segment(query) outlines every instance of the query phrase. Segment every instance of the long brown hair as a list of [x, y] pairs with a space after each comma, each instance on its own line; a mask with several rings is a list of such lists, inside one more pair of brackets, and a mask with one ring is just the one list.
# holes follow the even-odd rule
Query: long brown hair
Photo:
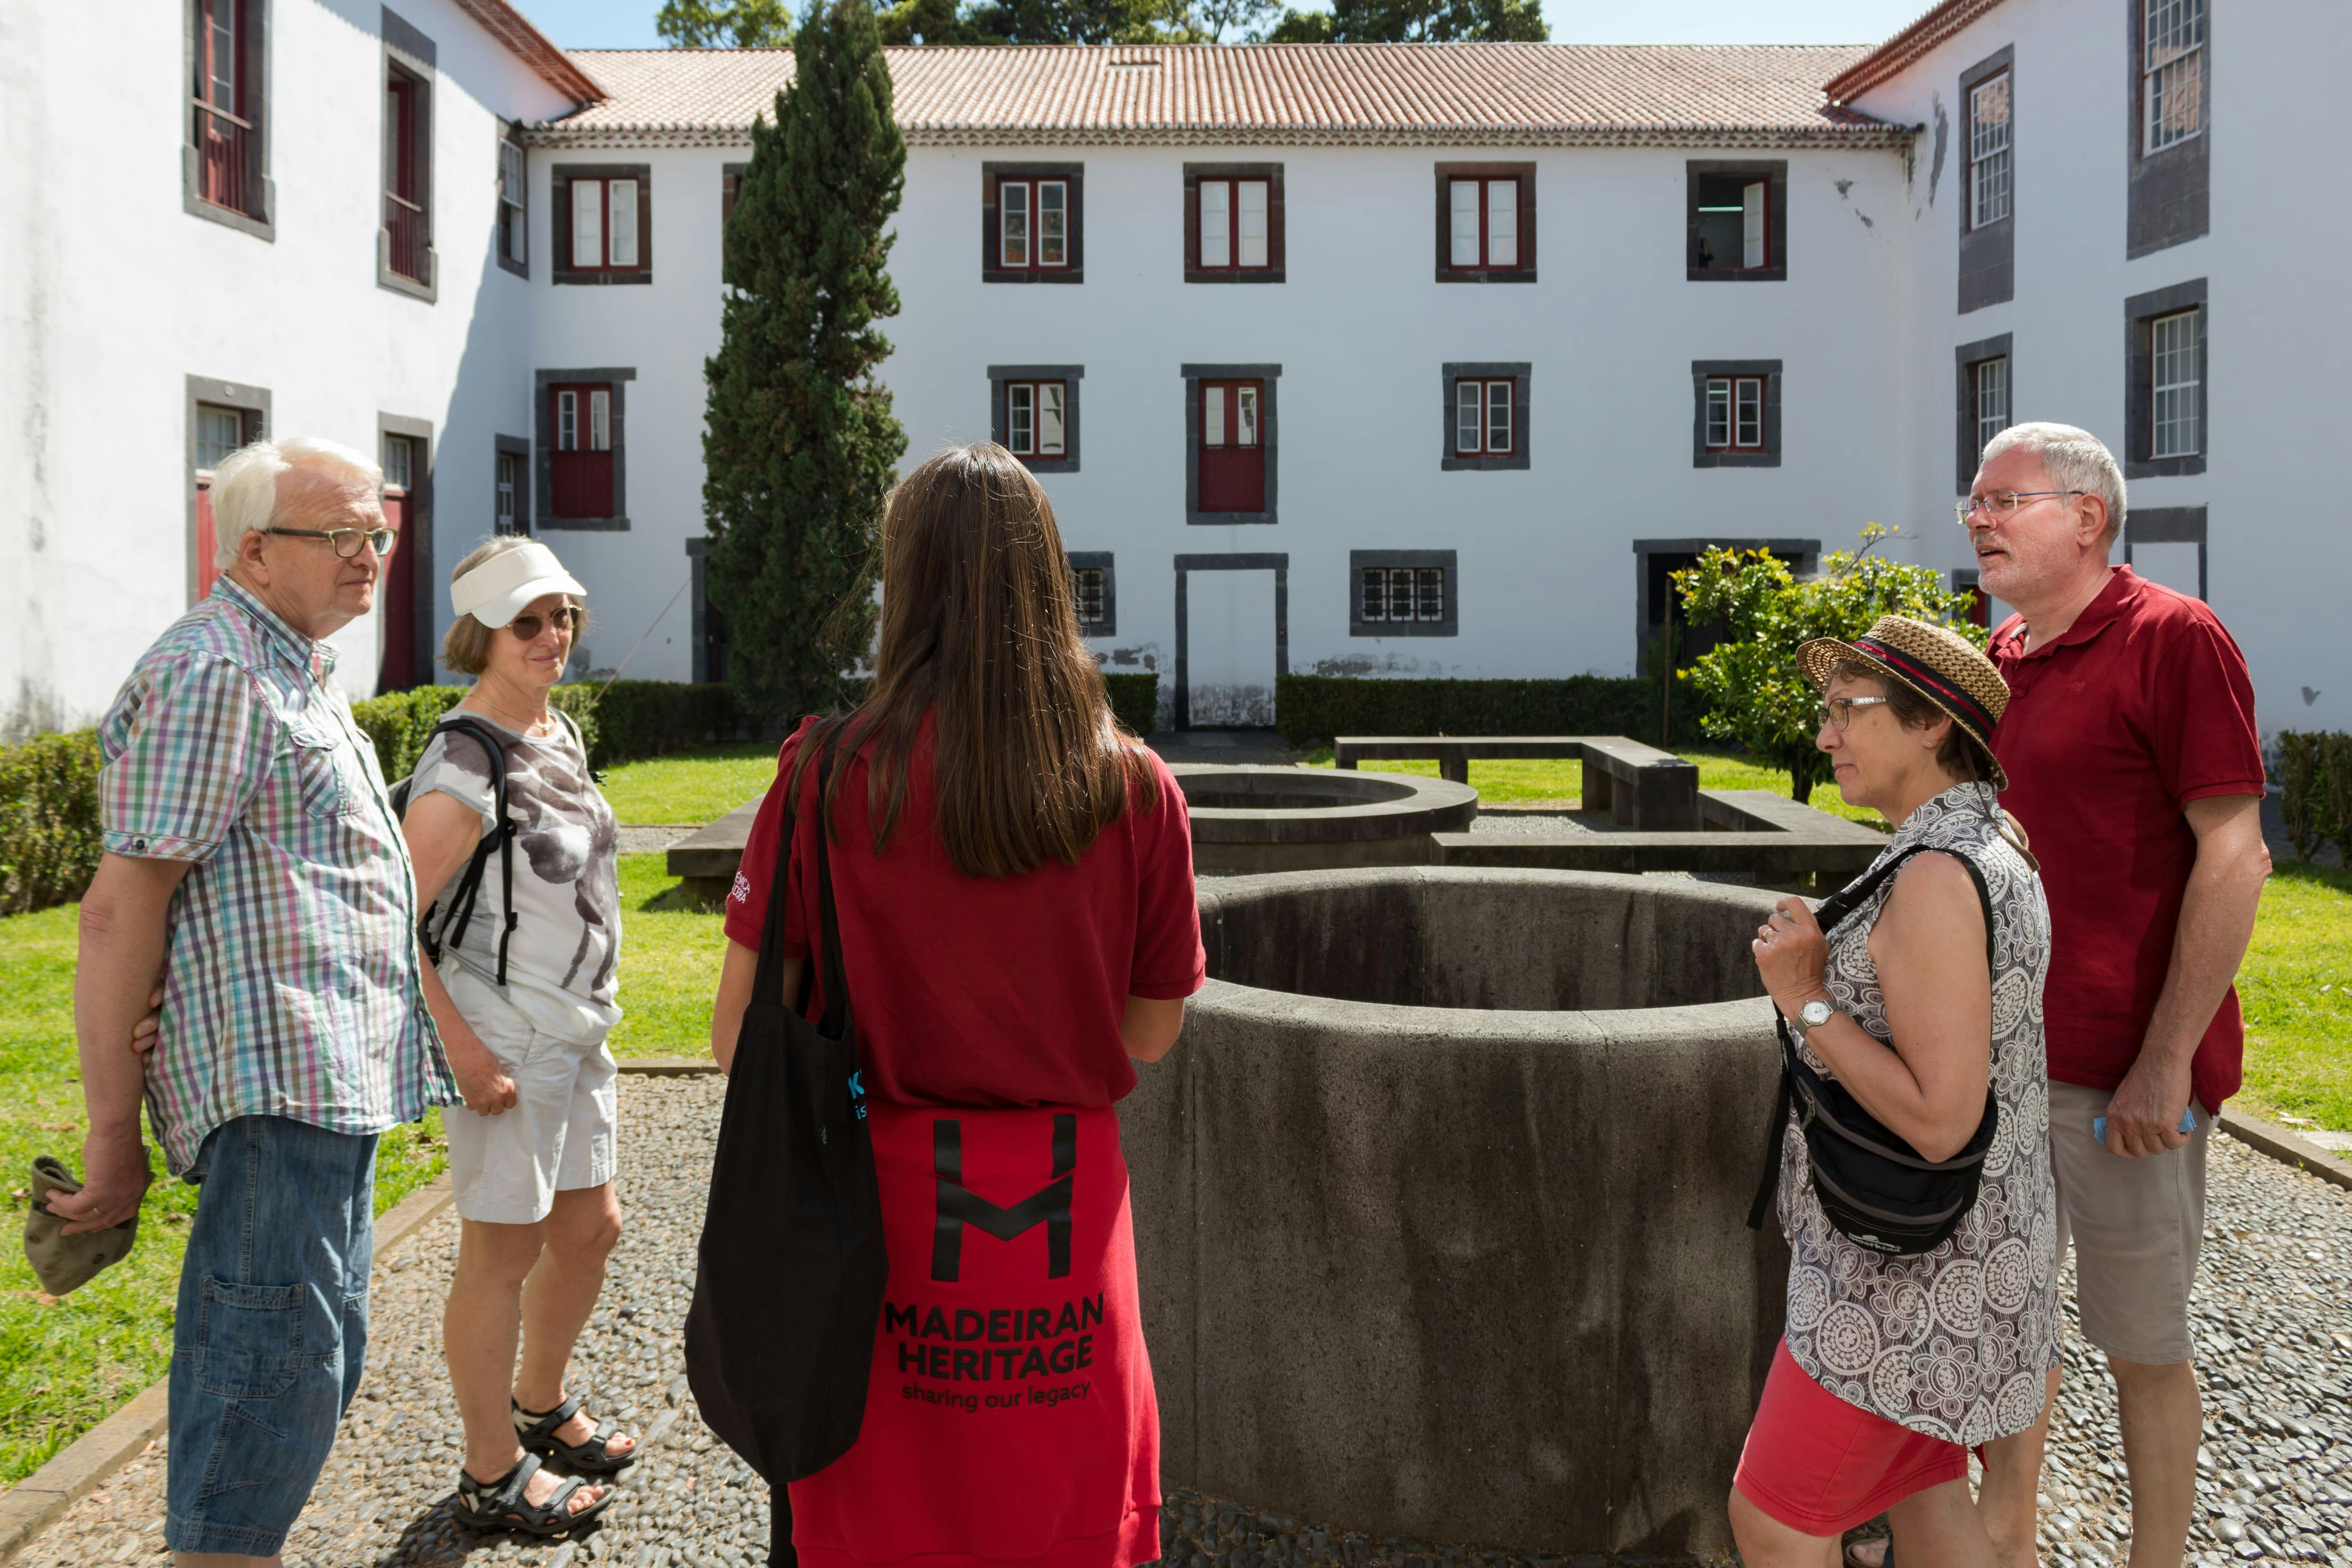
[[905, 476], [886, 498], [880, 543], [883, 605], [871, 690], [852, 712], [823, 721], [803, 738], [787, 787], [797, 801], [804, 769], [830, 747], [837, 752], [835, 774], [871, 740], [867, 796], [878, 855], [905, 807], [910, 756], [926, 711], [933, 715], [936, 826], [951, 860], [967, 874], [1010, 878], [1053, 859], [1071, 865], [1128, 806], [1130, 787], [1140, 811], [1156, 809], [1160, 790], [1139, 744], [1118, 729], [1097, 664], [1081, 637], [1065, 551], [1049, 501], [1029, 470], [999, 444], [948, 447]]

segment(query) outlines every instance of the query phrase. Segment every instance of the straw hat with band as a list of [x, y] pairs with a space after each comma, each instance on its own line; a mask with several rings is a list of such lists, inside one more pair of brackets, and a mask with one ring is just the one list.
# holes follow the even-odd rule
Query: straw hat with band
[[483, 626], [494, 629], [507, 626], [531, 602], [549, 594], [562, 594], [585, 598], [586, 589], [563, 568], [551, 548], [534, 541], [489, 557], [451, 583], [450, 596], [454, 613], [471, 616]]
[[1825, 690], [1833, 669], [1842, 662], [1864, 666], [1910, 689], [1951, 718], [1980, 748], [1991, 768], [1991, 782], [1996, 791], [2008, 789], [2009, 778], [1993, 752], [1990, 738], [2009, 700], [2008, 686], [1990, 660], [1955, 632], [1904, 616], [1882, 616], [1865, 635], [1848, 641], [1832, 637], [1811, 638], [1798, 649], [1800, 670], [1816, 689]]

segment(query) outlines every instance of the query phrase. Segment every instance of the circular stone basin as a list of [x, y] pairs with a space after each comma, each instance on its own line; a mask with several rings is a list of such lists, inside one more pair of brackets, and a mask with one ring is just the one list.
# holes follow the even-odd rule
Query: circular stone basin
[[1171, 768], [1190, 808], [1196, 871], [1207, 873], [1243, 873], [1428, 863], [1431, 833], [1465, 830], [1477, 813], [1477, 795], [1469, 786], [1433, 778], [1349, 770], [1179, 764]]
[[1780, 1327], [1786, 1255], [1776, 1227], [1746, 1229], [1779, 1070], [1776, 1042], [1748, 945], [1775, 899], [1758, 889], [1611, 874], [1418, 867], [1234, 878], [1201, 885], [1200, 902], [1211, 983], [1192, 1000], [1181, 1041], [1121, 1106], [1147, 1330], [1160, 1401], [1166, 1481], [1339, 1530], [1534, 1553], [1719, 1553], [1732, 1547], [1723, 1502]]

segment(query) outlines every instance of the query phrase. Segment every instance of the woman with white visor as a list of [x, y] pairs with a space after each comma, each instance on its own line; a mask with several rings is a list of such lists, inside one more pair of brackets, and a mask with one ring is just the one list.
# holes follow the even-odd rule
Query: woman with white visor
[[[636, 1442], [586, 1413], [564, 1387], [572, 1350], [595, 1304], [622, 1220], [614, 1188], [615, 1065], [604, 1042], [621, 1016], [614, 1002], [619, 930], [615, 817], [592, 779], [579, 731], [548, 702], [585, 624], [584, 590], [543, 543], [509, 536], [477, 548], [454, 571], [444, 664], [477, 681], [434, 734], [413, 774], [404, 824], [421, 894], [439, 895], [426, 925], [439, 962], [422, 967], [425, 997], [466, 1103], [444, 1113], [462, 1244], [445, 1316], [446, 1351], [467, 1441], [456, 1512], [476, 1528], [558, 1534], [609, 1507], [613, 1489], [593, 1482], [635, 1462]], [[456, 889], [479, 855], [478, 884], [469, 901]], [[572, 1479], [541, 1471], [543, 1459], [557, 1459]], [[501, 805], [513, 834], [500, 853]]]

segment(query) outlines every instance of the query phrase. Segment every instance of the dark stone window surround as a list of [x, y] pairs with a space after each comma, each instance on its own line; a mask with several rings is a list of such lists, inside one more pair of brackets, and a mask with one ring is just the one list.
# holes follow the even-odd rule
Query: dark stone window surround
[[2123, 534], [2123, 563], [2132, 564], [2134, 544], [2193, 543], [2197, 548], [2199, 600], [2208, 600], [2208, 508], [2204, 505], [2164, 508], [2131, 508]]
[[532, 444], [529, 439], [499, 434], [494, 436], [494, 458], [492, 475], [492, 521], [495, 528], [496, 456], [500, 455], [515, 456], [523, 459], [523, 481], [519, 484], [516, 498], [515, 531], [523, 537], [533, 534], [533, 505], [535, 486], [530, 480]]
[[509, 257], [494, 232], [492, 247], [499, 266], [509, 273], [527, 280], [530, 277], [528, 236], [529, 208], [529, 146], [524, 138], [523, 121], [500, 122], [500, 148], [511, 143], [521, 152], [525, 184], [520, 220], [526, 234], [525, 258], [519, 261]]
[[[377, 238], [377, 279], [378, 286], [432, 303], [437, 299], [438, 256], [433, 243], [435, 206], [434, 125], [435, 97], [437, 90], [437, 57], [435, 42], [386, 6], [381, 10], [383, 78], [396, 66], [417, 80], [421, 90], [416, 135], [421, 153], [419, 185], [424, 211], [420, 220], [425, 234], [425, 278], [420, 280], [399, 274], [390, 267], [390, 236], [383, 226], [382, 213], [387, 191], [380, 192]], [[384, 125], [380, 148], [389, 138], [392, 127]], [[388, 167], [381, 183], [388, 184]]]
[[[1187, 283], [1224, 284], [1281, 283], [1286, 281], [1286, 250], [1284, 165], [1279, 163], [1188, 163], [1183, 165], [1183, 280]], [[1198, 266], [1200, 230], [1199, 184], [1202, 179], [1266, 180], [1270, 185], [1267, 195], [1267, 267], [1246, 269], [1238, 266], [1207, 268]], [[1238, 231], [1232, 237], [1238, 247]]]
[[[1282, 371], [1281, 364], [1223, 364], [1189, 363], [1180, 366], [1184, 382], [1185, 502], [1187, 524], [1213, 526], [1276, 523], [1278, 520], [1278, 447], [1277, 383]], [[1224, 381], [1260, 380], [1264, 386], [1260, 416], [1265, 470], [1265, 511], [1250, 513], [1201, 510], [1199, 504], [1199, 466], [1202, 416], [1200, 384], [1203, 380]]]
[[[1698, 468], [1778, 468], [1781, 461], [1782, 360], [1691, 361], [1694, 395], [1693, 467]], [[1706, 441], [1706, 381], [1712, 377], [1761, 376], [1765, 379], [1764, 446], [1761, 451], [1708, 450]]]
[[1708, 537], [1673, 539], [1634, 539], [1631, 544], [1637, 563], [1634, 596], [1636, 674], [1648, 675], [1655, 673], [1650, 657], [1650, 567], [1653, 555], [1696, 555], [1715, 546], [1742, 552], [1764, 549], [1789, 563], [1795, 574], [1807, 577], [1818, 570], [1822, 542], [1819, 539]]
[[[2201, 278], [2129, 298], [2126, 302], [2126, 430], [2123, 465], [2126, 479], [2199, 474], [2205, 471], [2211, 437], [2209, 411], [2211, 373], [2209, 351], [2210, 318], [2207, 279]], [[2197, 311], [2199, 452], [2189, 456], [2158, 459], [2148, 457], [2153, 439], [2153, 364], [2151, 321], [2194, 308]]]
[[[1787, 278], [1787, 207], [1788, 165], [1786, 161], [1690, 160], [1686, 164], [1686, 281], [1785, 281]], [[1703, 268], [1693, 263], [1697, 236], [1700, 180], [1704, 176], [1764, 177], [1769, 180], [1767, 226], [1769, 265], [1761, 268], [1723, 267]]]
[[[1349, 636], [1372, 637], [1458, 636], [1460, 594], [1456, 550], [1352, 550], [1349, 555]], [[1444, 569], [1445, 580], [1443, 619], [1433, 622], [1367, 622], [1362, 619], [1361, 573], [1371, 568], [1433, 568]]]
[[257, 98], [259, 113], [247, 116], [256, 130], [247, 154], [247, 209], [240, 213], [203, 199], [202, 158], [194, 139], [193, 93], [200, 46], [196, 8], [191, 0], [182, 0], [184, 61], [178, 97], [182, 98], [183, 211], [274, 243], [275, 191], [269, 170], [269, 150], [274, 130], [269, 97], [273, 0], [247, 0], [245, 17], [248, 36], [237, 67], [253, 88], [248, 109]]
[[[1084, 163], [987, 162], [982, 163], [982, 280], [985, 283], [1082, 283], [1084, 258]], [[1068, 267], [1006, 268], [1000, 265], [997, 182], [1003, 178], [1062, 179], [1067, 182]]]
[[1035, 474], [1080, 472], [1079, 395], [1085, 371], [1082, 365], [991, 365], [987, 368], [991, 402], [990, 423], [992, 440], [1009, 448], [1009, 422], [1003, 389], [1007, 382], [1061, 381], [1066, 383], [1065, 405], [1065, 458], [1057, 459], [1025, 458], [1019, 458]]
[[[1956, 204], [1958, 224], [1958, 313], [1965, 314], [1985, 306], [2011, 300], [2014, 295], [2014, 242], [2018, 199], [2017, 86], [2014, 67], [2014, 45], [2007, 47], [1966, 69], [1959, 78], [1958, 100], [1962, 144], [1959, 200]], [[1971, 226], [1973, 214], [1972, 123], [1969, 115], [1969, 93], [1981, 82], [2004, 71], [2009, 72], [2011, 118], [2010, 213], [2006, 217], [1979, 228]]]
[[1073, 573], [1083, 568], [1101, 571], [1103, 582], [1103, 619], [1094, 624], [1080, 623], [1081, 635], [1090, 638], [1117, 636], [1116, 584], [1114, 553], [1110, 552], [1069, 552], [1066, 558]]
[[[594, 367], [575, 369], [541, 369], [535, 371], [534, 410], [535, 455], [532, 510], [536, 532], [562, 530], [618, 531], [630, 530], [626, 499], [625, 384], [637, 374], [634, 367]], [[614, 516], [598, 519], [558, 518], [552, 515], [551, 483], [554, 432], [549, 389], [552, 384], [610, 383], [613, 393], [612, 410]]]
[[[551, 281], [558, 285], [649, 285], [653, 280], [653, 259], [650, 163], [557, 163], [551, 168]], [[575, 180], [634, 179], [638, 182], [638, 265], [635, 269], [576, 269], [572, 267], [572, 183]]]
[[2207, 7], [2200, 90], [2205, 122], [2198, 133], [2150, 155], [2143, 152], [2146, 130], [2143, 65], [2146, 0], [2125, 0], [2127, 15], [2127, 192], [2126, 258], [2137, 258], [2210, 233], [2212, 18], [2213, 6]]
[[[1441, 471], [1495, 471], [1530, 468], [1528, 397], [1532, 362], [1446, 362], [1442, 367], [1444, 412]], [[1463, 379], [1496, 380], [1513, 380], [1512, 451], [1507, 454], [1458, 455], [1455, 447], [1455, 384]]]
[[269, 389], [190, 374], [184, 377], [184, 422], [185, 463], [185, 595], [191, 606], [196, 602], [195, 589], [202, 565], [196, 555], [196, 516], [194, 476], [198, 470], [197, 406], [200, 403], [235, 408], [246, 415], [246, 440], [264, 438], [271, 433], [271, 394]]
[[421, 447], [408, 490], [408, 511], [399, 550], [406, 558], [410, 578], [416, 668], [414, 674], [417, 685], [436, 684], [438, 641], [435, 635], [436, 606], [446, 602], [444, 593], [436, 592], [434, 472], [437, 450], [432, 421], [378, 412], [376, 459], [381, 462], [384, 436], [410, 437]]
[[[1535, 283], [1538, 279], [1538, 244], [1536, 165], [1533, 162], [1441, 162], [1434, 164], [1435, 281], [1442, 283]], [[1451, 261], [1451, 213], [1449, 180], [1458, 177], [1500, 178], [1517, 176], [1518, 183], [1518, 241], [1522, 266], [1507, 268], [1454, 268]]]
[[690, 559], [690, 622], [689, 679], [692, 684], [709, 684], [708, 656], [708, 632], [707, 560], [710, 542], [707, 536], [694, 536], [684, 541], [685, 552]]
[[1287, 658], [1287, 552], [1258, 552], [1251, 553], [1178, 553], [1174, 558], [1175, 647], [1173, 664], [1172, 727], [1179, 731], [1190, 729], [1189, 674], [1188, 578], [1192, 571], [1224, 570], [1273, 570], [1275, 576], [1276, 607], [1276, 658], [1277, 677], [1290, 673]]
[[2011, 346], [2013, 334], [2004, 333], [1956, 347], [1955, 353], [1956, 379], [1956, 497], [1968, 495], [1981, 460], [1981, 450], [1976, 437], [1977, 426], [1975, 373], [1977, 365], [1994, 359], [2008, 361], [2010, 405], [2013, 424], [2016, 405], [2016, 366]]

